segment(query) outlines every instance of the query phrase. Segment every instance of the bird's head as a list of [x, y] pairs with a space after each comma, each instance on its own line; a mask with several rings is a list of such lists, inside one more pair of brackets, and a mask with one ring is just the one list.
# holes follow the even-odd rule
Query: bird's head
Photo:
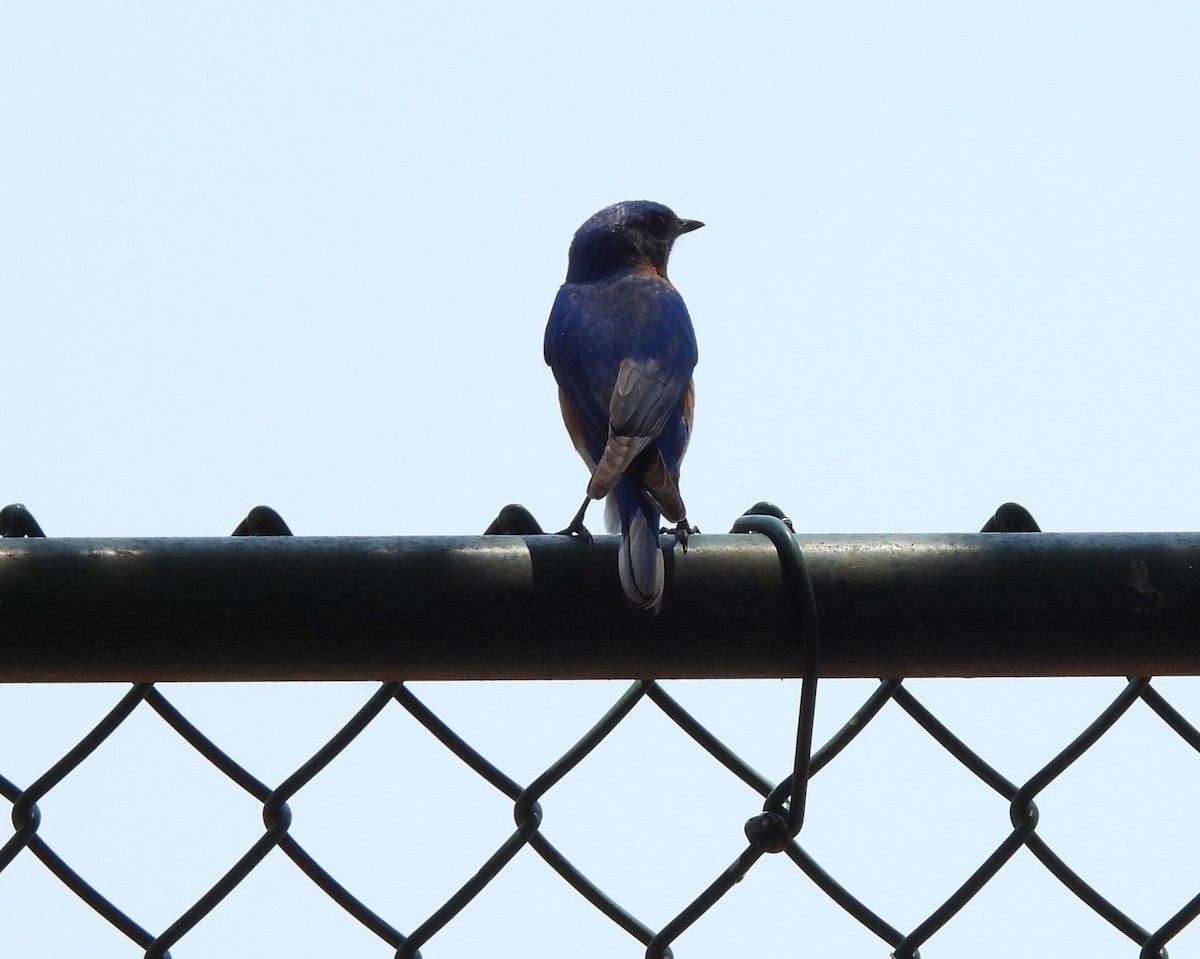
[[651, 270], [666, 280], [668, 258], [674, 242], [678, 236], [699, 228], [705, 224], [696, 220], [681, 219], [669, 208], [662, 204], [649, 201], [625, 201], [605, 208], [592, 216], [577, 231], [570, 247], [567, 282], [587, 282], [601, 279], [618, 271], [629, 268]]

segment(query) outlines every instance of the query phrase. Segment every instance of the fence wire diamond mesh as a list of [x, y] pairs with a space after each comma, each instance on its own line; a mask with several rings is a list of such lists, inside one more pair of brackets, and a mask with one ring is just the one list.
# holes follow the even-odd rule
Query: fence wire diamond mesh
[[[628, 938], [630, 955], [672, 956], [672, 945], [764, 860], [787, 861], [829, 900], [877, 937], [897, 959], [916, 957], [1024, 848], [1063, 889], [1129, 940], [1131, 955], [1167, 956], [1166, 945], [1200, 914], [1200, 893], [1180, 900], [1166, 920], [1147, 928], [1098, 890], [1040, 835], [1037, 799], [1102, 739], [1135, 704], [1144, 704], [1191, 753], [1200, 751], [1200, 732], [1144, 677], [1130, 679], [1094, 719], [1037, 771], [1018, 782], [1011, 781], [947, 727], [901, 679], [881, 681], [839, 729], [815, 750], [812, 746], [816, 683], [816, 623], [803, 563], [780, 519], [747, 516], [739, 523], [771, 536], [790, 575], [797, 602], [798, 639], [813, 653], [801, 690], [794, 751], [775, 780], [759, 772], [678, 701], [663, 682], [641, 681], [630, 684], [572, 746], [524, 782], [508, 773], [461, 735], [404, 682], [382, 683], [326, 742], [277, 782], [266, 782], [230, 756], [151, 682], [132, 686], [101, 720], [41, 773], [23, 785], [0, 773], [0, 793], [11, 803], [12, 833], [0, 848], [0, 877], [24, 856], [33, 856], [74, 895], [148, 957], [165, 957], [222, 907], [277, 848], [319, 890], [396, 957], [437, 955], [437, 935], [453, 922], [528, 848], [572, 891]], [[134, 718], [152, 713], [230, 784], [261, 808], [262, 829], [201, 894], [181, 905], [171, 922], [155, 927], [123, 908], [120, 894], [77, 868], [46, 839], [53, 817], [42, 813], [111, 736]], [[410, 717], [458, 762], [510, 804], [514, 825], [506, 837], [482, 851], [451, 894], [432, 910], [419, 915], [401, 902], [382, 909], [366, 905], [374, 897], [320, 862], [298, 839], [291, 805], [296, 797], [371, 729], [398, 710]], [[730, 845], [727, 866], [695, 878], [682, 909], [652, 922], [623, 905], [618, 894], [571, 861], [570, 850], [556, 845], [543, 817], [551, 790], [574, 774], [593, 752], [627, 723], [635, 711], [655, 710], [688, 737], [731, 778], [758, 796], [761, 810], [741, 826], [745, 840]], [[890, 706], [897, 707], [972, 777], [1001, 799], [1009, 820], [958, 885], [947, 890], [939, 905], [914, 924], [903, 925], [873, 908], [832, 863], [806, 849], [802, 833], [807, 783], [845, 754]], [[4, 535], [41, 535], [29, 513], [9, 509], [3, 521]], [[287, 533], [281, 519], [261, 513], [238, 528], [242, 534]], [[435, 830], [455, 829], [454, 801], [431, 806], [431, 821], [417, 827]], [[792, 936], [805, 917], [791, 914], [774, 916], [783, 936]], [[667, 802], [704, 803], [684, 790]]]

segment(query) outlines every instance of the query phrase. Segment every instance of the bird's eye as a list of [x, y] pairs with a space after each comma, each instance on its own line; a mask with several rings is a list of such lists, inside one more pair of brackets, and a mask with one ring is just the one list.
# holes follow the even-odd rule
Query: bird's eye
[[648, 225], [651, 231], [656, 234], [666, 234], [668, 224], [666, 216], [659, 212], [653, 212], [648, 217]]

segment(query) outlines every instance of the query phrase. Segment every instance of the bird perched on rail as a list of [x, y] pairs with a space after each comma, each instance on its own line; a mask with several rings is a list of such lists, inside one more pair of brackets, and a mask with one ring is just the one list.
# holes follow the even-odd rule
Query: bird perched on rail
[[675, 239], [704, 225], [700, 221], [682, 219], [661, 203], [633, 201], [609, 205], [580, 226], [570, 246], [566, 279], [555, 300], [545, 333], [544, 355], [557, 381], [563, 419], [577, 451], [592, 472], [582, 506], [563, 533], [591, 540], [582, 520], [591, 501], [607, 497], [606, 521], [610, 530], [621, 534], [618, 575], [631, 608], [652, 618], [662, 607], [665, 562], [659, 544], [660, 515], [677, 524], [673, 532], [686, 549], [689, 527], [678, 485], [680, 465], [691, 434], [694, 404], [693, 370], [698, 358], [695, 334], [684, 301], [667, 276], [667, 262]]

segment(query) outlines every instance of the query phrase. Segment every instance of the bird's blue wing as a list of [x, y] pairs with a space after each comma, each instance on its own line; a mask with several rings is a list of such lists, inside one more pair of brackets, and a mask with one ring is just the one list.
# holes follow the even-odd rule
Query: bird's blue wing
[[684, 302], [672, 285], [658, 277], [632, 272], [603, 283], [563, 285], [555, 302], [546, 331], [544, 353], [559, 385], [565, 420], [577, 447], [595, 467], [589, 495], [598, 498], [605, 495], [643, 450], [661, 438], [661, 453], [667, 472], [676, 472], [690, 431], [690, 382], [697, 355], [694, 332]]

